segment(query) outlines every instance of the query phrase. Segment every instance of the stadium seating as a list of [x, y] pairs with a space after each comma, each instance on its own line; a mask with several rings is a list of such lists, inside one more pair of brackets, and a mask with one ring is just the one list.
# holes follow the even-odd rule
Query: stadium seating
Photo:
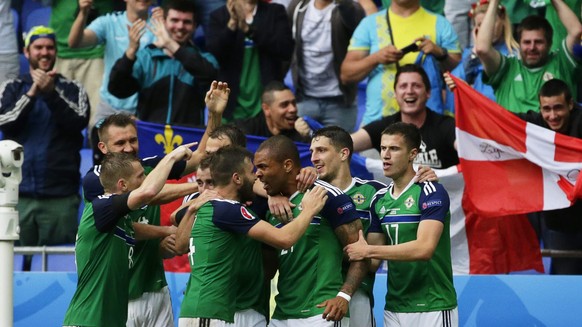
[[50, 21], [51, 11], [51, 7], [42, 7], [31, 12], [26, 16], [22, 15], [23, 20], [24, 22], [23, 29], [22, 29], [24, 33], [28, 32], [32, 27], [40, 25], [48, 26]]
[[39, 0], [24, 0], [22, 3], [20, 14], [21, 31], [27, 31], [27, 29], [25, 29], [26, 19], [32, 12], [38, 9], [46, 8], [45, 7]]

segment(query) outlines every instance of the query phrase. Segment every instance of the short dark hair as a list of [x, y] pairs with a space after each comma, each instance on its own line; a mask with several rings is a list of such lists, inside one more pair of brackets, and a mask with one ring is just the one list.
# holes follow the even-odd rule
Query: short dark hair
[[209, 165], [212, 178], [214, 181], [215, 186], [224, 186], [229, 184], [233, 173], [243, 173], [245, 168], [245, 158], [252, 162], [253, 156], [251, 152], [244, 148], [236, 146], [222, 147], [217, 151], [208, 155], [208, 163], [204, 163]]
[[541, 16], [535, 15], [531, 15], [524, 18], [520, 23], [517, 28], [517, 38], [518, 42], [520, 42], [523, 31], [542, 30], [544, 31], [545, 37], [548, 45], [551, 45], [553, 41], [553, 29], [551, 25], [548, 20]]
[[97, 124], [99, 140], [103, 142], [107, 142], [107, 132], [110, 126], [114, 126], [118, 127], [123, 128], [130, 125], [133, 126], [137, 131], [137, 127], [135, 122], [130, 115], [122, 113], [117, 113], [112, 115], [111, 115], [106, 118]]
[[572, 99], [572, 95], [569, 87], [563, 80], [557, 79], [552, 79], [545, 82], [540, 89], [538, 96], [541, 97], [547, 97], [558, 96], [563, 94], [565, 99], [569, 103]]
[[242, 130], [234, 125], [228, 124], [226, 125], [222, 125], [213, 130], [209, 135], [209, 138], [217, 139], [221, 139], [225, 137], [229, 139], [234, 147], [235, 146], [246, 147], [246, 136]]
[[350, 134], [345, 130], [340, 127], [336, 126], [327, 126], [316, 131], [313, 135], [312, 140], [322, 136], [327, 138], [330, 140], [330, 144], [339, 152], [344, 148], [348, 148], [349, 151], [348, 160], [351, 161], [353, 150], [353, 141]]
[[422, 67], [415, 64], [405, 64], [407, 65], [400, 66], [397, 70], [395, 77], [394, 84], [394, 88], [395, 90], [400, 76], [403, 73], [418, 73], [421, 77], [425, 86], [426, 91], [430, 91], [431, 90], [431, 86], [429, 78], [426, 72]]
[[101, 164], [101, 168], [99, 176], [99, 179], [105, 190], [110, 191], [114, 191], [118, 180], [124, 178], [129, 178], [135, 172], [131, 162], [139, 162], [139, 159], [132, 153], [119, 152], [121, 153], [110, 152], [105, 155]]
[[286, 90], [290, 90], [290, 88], [282, 82], [277, 80], [274, 80], [270, 82], [264, 87], [261, 99], [262, 103], [268, 104], [268, 105], [272, 104], [274, 100], [274, 96], [273, 94], [274, 92], [278, 92]]
[[396, 122], [388, 126], [382, 133], [382, 135], [402, 135], [410, 151], [415, 148], [419, 149], [421, 144], [421, 134], [419, 129], [415, 125], [407, 123], [400, 122]]
[[211, 164], [211, 156], [209, 153], [209, 155], [202, 158], [198, 166], [198, 169], [205, 170], [205, 169], [209, 169]]
[[281, 163], [288, 159], [291, 159], [297, 167], [301, 167], [299, 153], [297, 148], [293, 141], [289, 138], [283, 135], [277, 135], [269, 138], [260, 144], [259, 148], [258, 148], [256, 152], [267, 151], [270, 157], [277, 162]]
[[162, 6], [164, 13], [164, 18], [166, 18], [170, 9], [171, 9], [182, 12], [191, 13], [193, 14], [194, 19], [196, 19], [196, 9], [193, 2], [188, 0], [165, 0], [163, 5]]

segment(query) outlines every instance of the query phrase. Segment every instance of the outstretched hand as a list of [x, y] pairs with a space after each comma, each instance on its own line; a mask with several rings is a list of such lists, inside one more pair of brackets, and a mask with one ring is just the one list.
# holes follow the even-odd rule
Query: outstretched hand
[[317, 213], [324, 207], [324, 205], [328, 198], [327, 189], [320, 186], [316, 186], [310, 190], [306, 191], [301, 203], [303, 210], [309, 209]]
[[269, 210], [274, 217], [282, 223], [285, 224], [290, 222], [294, 219], [292, 210], [296, 205], [290, 202], [288, 198], [282, 195], [268, 196], [268, 202]]
[[296, 178], [297, 183], [297, 187], [300, 192], [304, 192], [312, 186], [313, 186], [318, 176], [316, 169], [313, 167], [305, 167], [300, 170], [300, 171]]
[[367, 258], [367, 250], [368, 244], [366, 240], [362, 230], [359, 230], [359, 237], [358, 241], [350, 244], [344, 247], [344, 252], [348, 257], [350, 261], [359, 261], [363, 260]]
[[129, 43], [128, 48], [126, 52], [127, 57], [133, 60], [135, 59], [135, 55], [139, 48], [140, 44], [140, 40], [145, 32], [146, 28], [146, 22], [141, 19], [137, 19], [130, 27], [128, 24]]
[[171, 37], [165, 27], [163, 18], [158, 17], [150, 19], [150, 24], [146, 27], [155, 35], [155, 39], [153, 43], [157, 48], [163, 49], [168, 48], [169, 44], [173, 41]]
[[230, 89], [226, 82], [221, 82], [213, 81], [208, 92], [206, 93], [205, 100], [206, 106], [208, 107], [209, 111], [218, 114], [222, 114], [224, 111], [227, 105], [230, 93]]

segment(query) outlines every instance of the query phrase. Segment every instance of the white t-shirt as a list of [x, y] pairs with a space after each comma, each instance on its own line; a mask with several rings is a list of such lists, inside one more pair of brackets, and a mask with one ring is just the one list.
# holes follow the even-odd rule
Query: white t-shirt
[[340, 89], [338, 80], [333, 65], [333, 55], [331, 37], [331, 20], [332, 12], [335, 7], [335, 3], [330, 4], [321, 10], [315, 8], [314, 1], [310, 1], [306, 9], [301, 34], [301, 38], [303, 42], [303, 66], [299, 66], [299, 78], [305, 94], [309, 96], [318, 97], [323, 97], [338, 96], [342, 94]]

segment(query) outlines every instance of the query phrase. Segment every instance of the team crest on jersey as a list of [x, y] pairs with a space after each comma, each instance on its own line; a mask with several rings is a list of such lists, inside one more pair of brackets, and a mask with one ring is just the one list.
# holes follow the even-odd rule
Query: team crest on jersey
[[415, 203], [415, 202], [412, 196], [410, 195], [405, 201], [405, 205], [407, 209], [410, 209]]
[[363, 194], [359, 193], [356, 193], [352, 198], [355, 204], [360, 205], [364, 203], [366, 199]]
[[242, 217], [248, 220], [253, 220], [256, 218], [245, 208], [247, 207], [241, 206], [240, 210], [241, 212]]

